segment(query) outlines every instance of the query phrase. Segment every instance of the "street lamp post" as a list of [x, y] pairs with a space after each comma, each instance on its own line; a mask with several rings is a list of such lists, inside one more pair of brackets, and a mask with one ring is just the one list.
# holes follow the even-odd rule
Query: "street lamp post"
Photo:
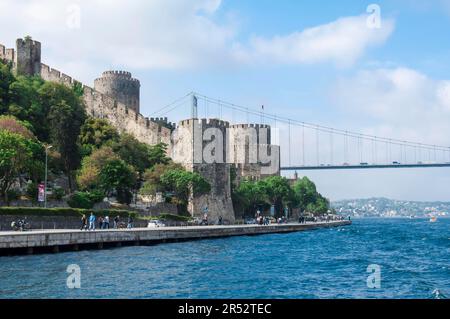
[[44, 192], [44, 206], [46, 209], [47, 205], [47, 189], [48, 171], [48, 152], [52, 147], [53, 146], [49, 145], [45, 147], [45, 175]]

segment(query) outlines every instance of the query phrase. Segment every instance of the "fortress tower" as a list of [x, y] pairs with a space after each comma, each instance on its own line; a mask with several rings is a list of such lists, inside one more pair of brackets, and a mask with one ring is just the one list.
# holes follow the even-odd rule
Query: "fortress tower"
[[13, 70], [19, 75], [27, 75], [31, 76], [36, 75], [40, 75], [41, 71], [41, 43], [37, 41], [32, 40], [31, 37], [26, 37], [23, 39], [16, 39], [16, 49], [11, 48], [7, 49], [2, 45], [0, 45], [0, 60], [2, 60], [12, 64]]
[[109, 96], [118, 101], [122, 103], [139, 114], [140, 112], [140, 84], [139, 80], [132, 78], [131, 72], [121, 71], [107, 71], [102, 73], [102, 77], [95, 80], [94, 85], [94, 89], [99, 92]]
[[[198, 173], [206, 179], [211, 184], [211, 190], [210, 194], [201, 196], [190, 200], [188, 209], [192, 216], [197, 217], [202, 217], [206, 206], [208, 209], [208, 217], [210, 222], [216, 222], [221, 215], [224, 221], [235, 222], [235, 216], [231, 197], [230, 166], [226, 161], [226, 156], [227, 130], [229, 127], [229, 123], [221, 120], [213, 119], [188, 119], [180, 122], [177, 128], [172, 135], [173, 149], [172, 157], [174, 161], [181, 164], [188, 170]], [[211, 153], [213, 158], [210, 157]]]
[[[273, 165], [275, 165], [271, 173], [265, 173], [261, 168], [268, 165], [261, 162], [264, 157], [273, 152], [279, 152], [279, 146], [273, 145], [271, 143], [271, 128], [269, 125], [255, 124], [237, 124], [235, 125], [231, 125], [229, 131], [229, 162], [235, 166], [237, 175], [238, 182], [243, 179], [259, 180], [266, 177], [279, 174], [279, 158], [275, 157]], [[261, 146], [262, 146], [266, 154], [260, 154]]]

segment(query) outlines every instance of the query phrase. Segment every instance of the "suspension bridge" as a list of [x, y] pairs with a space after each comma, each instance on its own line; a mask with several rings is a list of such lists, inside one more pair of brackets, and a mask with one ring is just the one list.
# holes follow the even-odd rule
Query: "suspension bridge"
[[231, 124], [263, 124], [270, 125], [272, 130], [272, 144], [280, 145], [281, 153], [281, 171], [321, 170], [389, 169], [410, 168], [425, 168], [450, 167], [450, 147], [378, 136], [339, 129], [321, 125], [309, 123], [277, 114], [266, 113], [264, 106], [253, 108], [243, 106], [191, 92], [167, 105], [153, 113], [151, 116], [184, 115], [181, 109], [186, 108], [185, 113], [190, 112], [192, 118], [217, 118], [227, 121]]

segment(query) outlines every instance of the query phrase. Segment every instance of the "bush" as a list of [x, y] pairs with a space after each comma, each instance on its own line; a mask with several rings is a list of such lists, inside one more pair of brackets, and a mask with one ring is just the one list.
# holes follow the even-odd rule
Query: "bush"
[[38, 184], [34, 182], [30, 182], [32, 183], [28, 183], [26, 191], [26, 193], [29, 199], [30, 199], [34, 202], [36, 202], [38, 199]]
[[105, 195], [102, 191], [96, 190], [90, 192], [86, 192], [88, 195], [90, 199], [94, 204], [102, 202], [105, 197]]
[[89, 209], [93, 208], [94, 204], [90, 197], [90, 194], [86, 192], [75, 192], [70, 198], [68, 201], [68, 205], [73, 208]]
[[64, 197], [65, 193], [64, 189], [60, 187], [55, 187], [54, 189], [53, 187], [52, 194], [53, 192], [52, 197], [56, 200], [60, 200]]
[[107, 216], [105, 215], [114, 216], [127, 217], [132, 215], [135, 219], [138, 215], [134, 212], [123, 210], [98, 210], [98, 211], [82, 209], [72, 208], [51, 208], [29, 207], [0, 207], [0, 215], [8, 215], [31, 216], [57, 216], [78, 217], [84, 214], [88, 215], [93, 211], [96, 215], [100, 215]]
[[190, 217], [177, 215], [162, 213], [164, 214], [160, 214], [160, 216], [154, 219], [159, 219], [169, 221], [176, 221], [187, 222], [191, 220], [192, 218]]
[[11, 201], [17, 200], [19, 199], [21, 194], [19, 190], [15, 189], [11, 189], [7, 191], [8, 196], [8, 200]]
[[73, 208], [89, 209], [93, 208], [94, 204], [102, 201], [104, 197], [103, 193], [99, 191], [95, 191], [91, 192], [75, 192], [68, 201], [69, 206]]

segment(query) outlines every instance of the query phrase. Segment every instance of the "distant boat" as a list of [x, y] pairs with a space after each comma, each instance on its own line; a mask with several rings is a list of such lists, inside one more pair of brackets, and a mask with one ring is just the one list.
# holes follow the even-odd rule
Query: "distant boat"
[[433, 216], [435, 217], [432, 217], [430, 218], [430, 222], [433, 223], [437, 222], [437, 217]]

